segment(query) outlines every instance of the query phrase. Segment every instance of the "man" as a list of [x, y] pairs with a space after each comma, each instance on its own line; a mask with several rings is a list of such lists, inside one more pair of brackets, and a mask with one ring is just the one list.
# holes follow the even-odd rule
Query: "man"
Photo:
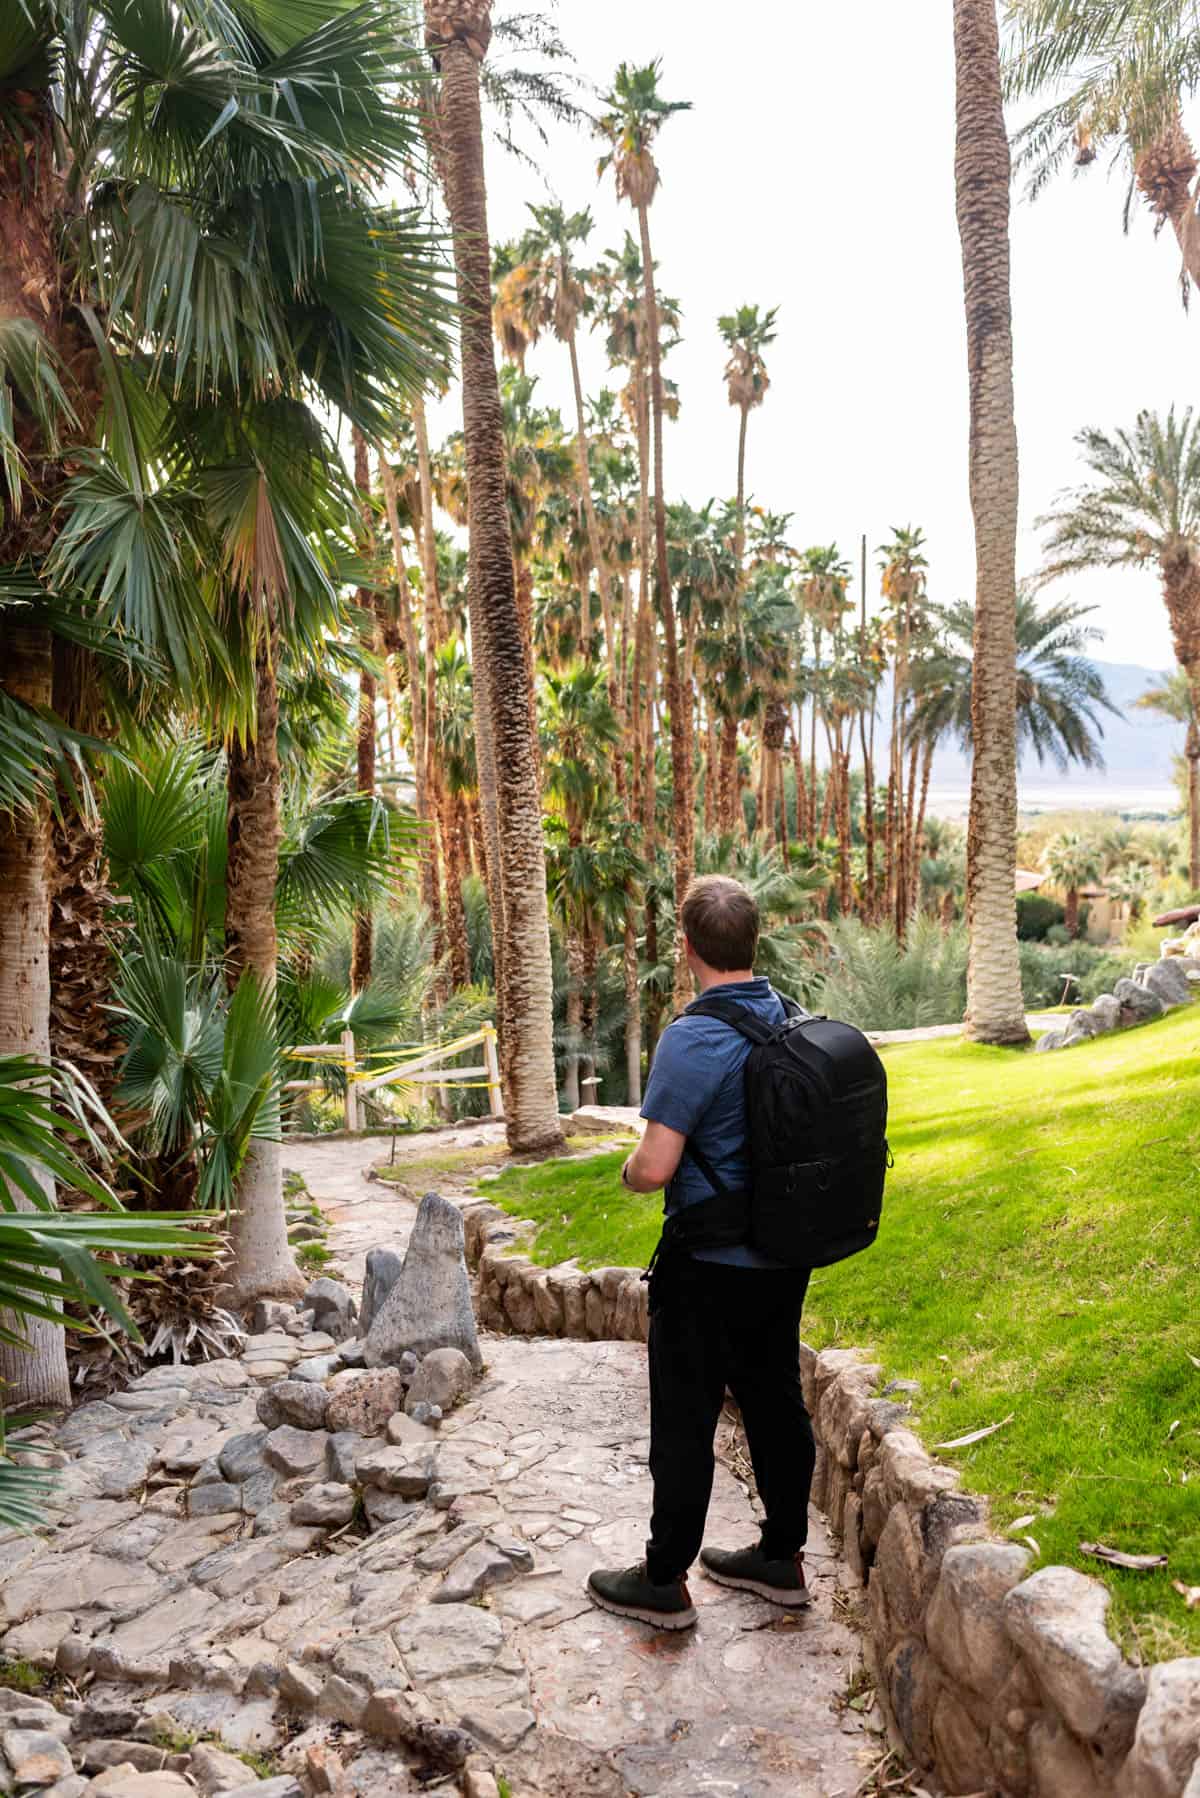
[[[701, 1546], [714, 1472], [713, 1443], [727, 1385], [740, 1407], [765, 1518], [760, 1542], [739, 1552], [705, 1548], [699, 1555], [709, 1577], [792, 1609], [809, 1603], [802, 1562], [815, 1448], [799, 1380], [799, 1323], [809, 1272], [783, 1267], [736, 1240], [727, 1246], [675, 1246], [671, 1222], [714, 1195], [714, 1188], [688, 1149], [691, 1142], [728, 1192], [744, 1191], [749, 1178], [743, 1072], [751, 1044], [719, 1019], [695, 1014], [696, 1000], [663, 1032], [640, 1113], [648, 1121], [643, 1140], [622, 1169], [622, 1180], [634, 1192], [651, 1193], [665, 1187], [668, 1231], [652, 1265], [649, 1341], [653, 1510], [645, 1561], [623, 1571], [596, 1570], [588, 1581], [589, 1596], [604, 1609], [663, 1628], [687, 1629], [697, 1621], [685, 1578]], [[702, 998], [706, 993], [736, 1002], [767, 1023], [783, 1022], [785, 1007], [766, 979], [753, 974], [759, 925], [756, 901], [738, 881], [713, 875], [692, 882], [680, 911], [688, 963]]]

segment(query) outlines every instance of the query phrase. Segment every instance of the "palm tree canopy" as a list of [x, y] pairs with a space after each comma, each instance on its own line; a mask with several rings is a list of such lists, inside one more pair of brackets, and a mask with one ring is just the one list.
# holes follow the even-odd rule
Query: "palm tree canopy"
[[[1026, 587], [1017, 594], [1017, 757], [1032, 749], [1041, 765], [1049, 756], [1061, 770], [1074, 763], [1087, 767], [1103, 767], [1098, 738], [1104, 736], [1100, 712], [1116, 713], [1099, 670], [1085, 652], [1101, 633], [1083, 622], [1094, 608], [1063, 602], [1044, 606], [1035, 592]], [[938, 633], [934, 649], [916, 661], [911, 676], [917, 702], [910, 728], [916, 740], [931, 741], [950, 731], [968, 750], [972, 743], [972, 689], [974, 608], [964, 601], [950, 608], [930, 607], [930, 622]]]
[[1046, 844], [1042, 853], [1042, 864], [1055, 884], [1070, 892], [1075, 891], [1100, 876], [1100, 854], [1097, 845], [1076, 832], [1064, 831], [1053, 837]]
[[1200, 421], [1188, 407], [1178, 418], [1173, 406], [1164, 421], [1151, 411], [1140, 411], [1134, 429], [1107, 434], [1093, 427], [1080, 432], [1076, 440], [1092, 478], [1064, 498], [1055, 510], [1036, 521], [1049, 529], [1045, 564], [1038, 578], [1042, 584], [1064, 574], [1097, 567], [1143, 566], [1181, 555], [1195, 561], [1200, 547]]
[[761, 404], [770, 385], [762, 353], [763, 349], [774, 341], [778, 306], [760, 316], [758, 305], [744, 305], [734, 313], [718, 317], [718, 330], [731, 353], [724, 372], [730, 404], [749, 410]]
[[1156, 685], [1148, 688], [1133, 701], [1134, 707], [1156, 713], [1177, 723], [1192, 725], [1197, 722], [1193, 691], [1185, 670], [1178, 666]]
[[598, 173], [603, 175], [611, 165], [615, 172], [618, 197], [627, 199], [635, 208], [651, 204], [660, 180], [652, 150], [662, 125], [672, 115], [691, 108], [691, 101], [668, 101], [659, 93], [660, 59], [645, 65], [620, 64], [611, 89], [601, 97], [605, 110], [596, 121], [597, 134], [608, 139], [611, 147], [598, 162]]

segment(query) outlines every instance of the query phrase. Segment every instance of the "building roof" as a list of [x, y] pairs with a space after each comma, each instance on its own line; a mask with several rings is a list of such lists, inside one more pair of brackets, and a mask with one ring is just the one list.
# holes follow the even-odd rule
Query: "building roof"
[[1036, 890], [1043, 882], [1045, 876], [1040, 872], [1017, 868], [1015, 872], [1015, 890], [1017, 894]]

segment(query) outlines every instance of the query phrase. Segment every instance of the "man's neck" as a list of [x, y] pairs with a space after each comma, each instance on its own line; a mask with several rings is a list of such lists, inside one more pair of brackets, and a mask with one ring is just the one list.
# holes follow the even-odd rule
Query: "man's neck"
[[697, 983], [702, 994], [714, 988], [729, 984], [751, 982], [755, 977], [752, 969], [732, 971], [724, 971], [712, 969], [706, 969], [697, 974]]

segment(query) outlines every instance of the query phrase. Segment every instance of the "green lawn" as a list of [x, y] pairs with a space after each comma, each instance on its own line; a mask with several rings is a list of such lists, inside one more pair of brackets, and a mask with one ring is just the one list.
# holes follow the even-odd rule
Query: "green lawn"
[[[857, 1345], [893, 1375], [920, 1379], [919, 1429], [930, 1445], [1014, 1415], [1012, 1423], [984, 1442], [942, 1457], [962, 1468], [968, 1487], [992, 1495], [997, 1527], [1034, 1515], [1017, 1534], [1033, 1536], [1044, 1561], [1075, 1563], [1107, 1578], [1116, 1597], [1112, 1620], [1129, 1650], [1151, 1658], [1200, 1650], [1200, 1610], [1187, 1611], [1171, 1581], [1200, 1587], [1200, 1365], [1200, 1259], [1200, 1004], [1147, 1027], [1047, 1056], [940, 1041], [887, 1048], [894, 1157], [879, 1242], [869, 1253], [813, 1276], [804, 1333], [816, 1346]], [[657, 1237], [656, 1201], [630, 1196], [618, 1184], [619, 1152], [582, 1163], [560, 1162], [513, 1170], [486, 1188], [508, 1211], [537, 1220], [536, 1258], [547, 1263], [576, 1254], [584, 1265], [645, 1263]], [[1165, 1571], [1139, 1574], [1105, 1570], [1078, 1553], [1081, 1541], [1170, 1556]]]

